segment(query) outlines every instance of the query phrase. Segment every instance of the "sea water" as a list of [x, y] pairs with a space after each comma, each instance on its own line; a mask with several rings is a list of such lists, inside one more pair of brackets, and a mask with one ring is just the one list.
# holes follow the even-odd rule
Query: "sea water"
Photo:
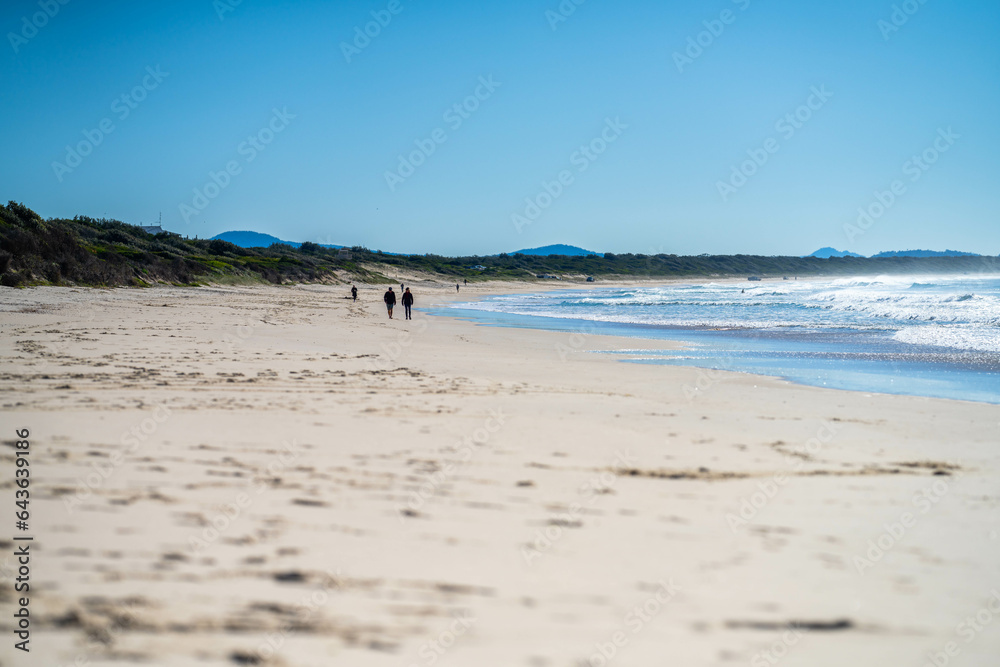
[[952, 276], [886, 276], [815, 280], [765, 280], [758, 282], [700, 282], [624, 288], [602, 288], [491, 296], [474, 302], [458, 303], [437, 312], [464, 317], [485, 324], [551, 329], [582, 335], [601, 334], [683, 342], [683, 350], [627, 350], [612, 352], [633, 363], [685, 365], [762, 374], [825, 387], [1000, 403], [1000, 276], [960, 275]]

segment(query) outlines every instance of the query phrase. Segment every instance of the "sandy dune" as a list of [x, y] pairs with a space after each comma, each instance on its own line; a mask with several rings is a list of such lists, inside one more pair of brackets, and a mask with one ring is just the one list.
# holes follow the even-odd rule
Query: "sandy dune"
[[[385, 319], [380, 287], [363, 287], [361, 304], [343, 299], [344, 287], [301, 287], [0, 290], [0, 401], [3, 407], [3, 498], [11, 505], [14, 428], [30, 428], [33, 445], [31, 654], [12, 650], [11, 525], [1, 532], [2, 665], [268, 665], [577, 667], [582, 665], [923, 666], [995, 666], [1000, 655], [1000, 406], [814, 389], [762, 377], [625, 363], [594, 351], [660, 346], [651, 341], [485, 327], [417, 312], [411, 322]], [[454, 286], [420, 285], [417, 305], [454, 298]], [[460, 296], [521, 288], [501, 285], [465, 289]]]

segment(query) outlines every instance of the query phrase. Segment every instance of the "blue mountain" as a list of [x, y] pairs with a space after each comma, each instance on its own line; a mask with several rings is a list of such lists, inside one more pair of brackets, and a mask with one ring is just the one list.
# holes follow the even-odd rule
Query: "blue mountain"
[[212, 237], [212, 240], [222, 240], [230, 242], [242, 248], [266, 248], [273, 244], [278, 243], [285, 244], [294, 247], [299, 247], [300, 243], [287, 241], [282, 240], [272, 235], [250, 231], [228, 231]]
[[536, 248], [526, 249], [516, 251], [509, 254], [541, 255], [545, 256], [550, 255], [579, 256], [602, 256], [602, 254], [587, 250], [574, 246], [562, 244], [556, 244]]
[[[212, 240], [218, 239], [230, 242], [242, 248], [256, 248], [261, 247], [265, 248], [276, 243], [285, 244], [295, 248], [299, 247], [302, 243], [282, 240], [274, 236], [268, 234], [250, 231], [228, 231], [212, 237]], [[331, 248], [343, 248], [344, 246], [325, 244], [318, 244], [324, 247]]]
[[812, 253], [809, 257], [825, 258], [838, 257], [862, 257], [862, 255], [847, 251], [840, 251], [830, 247], [824, 247]]

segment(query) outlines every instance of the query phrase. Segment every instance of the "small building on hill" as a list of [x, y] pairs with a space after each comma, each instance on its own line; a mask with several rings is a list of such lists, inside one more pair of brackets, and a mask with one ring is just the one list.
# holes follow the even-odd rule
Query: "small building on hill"
[[153, 235], [163, 233], [169, 234], [175, 236], [180, 236], [180, 234], [168, 231], [163, 229], [160, 224], [155, 225], [134, 225], [137, 227], [147, 233]]

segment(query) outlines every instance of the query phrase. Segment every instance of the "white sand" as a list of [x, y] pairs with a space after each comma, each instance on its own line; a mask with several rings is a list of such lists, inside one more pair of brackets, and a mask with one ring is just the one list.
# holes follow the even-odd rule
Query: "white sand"
[[[343, 299], [344, 287], [304, 286], [279, 288], [0, 289], [2, 441], [13, 441], [15, 427], [32, 430], [32, 653], [14, 652], [10, 574], [13, 526], [12, 449], [4, 446], [3, 615], [3, 665], [233, 665], [261, 654], [266, 665], [574, 667], [603, 664], [602, 648], [616, 665], [921, 666], [953, 641], [951, 665], [995, 666], [1000, 655], [1000, 406], [818, 389], [755, 376], [626, 363], [591, 351], [663, 346], [658, 342], [485, 327], [417, 312], [412, 322], [385, 319], [380, 288], [363, 286], [360, 305]], [[418, 287], [418, 305], [455, 298], [454, 287]], [[530, 287], [504, 284], [464, 288], [458, 297]], [[888, 549], [859, 574], [858, 565], [879, 537]], [[796, 621], [820, 625], [809, 631], [788, 632]], [[742, 503], [747, 520], [733, 528]]]

